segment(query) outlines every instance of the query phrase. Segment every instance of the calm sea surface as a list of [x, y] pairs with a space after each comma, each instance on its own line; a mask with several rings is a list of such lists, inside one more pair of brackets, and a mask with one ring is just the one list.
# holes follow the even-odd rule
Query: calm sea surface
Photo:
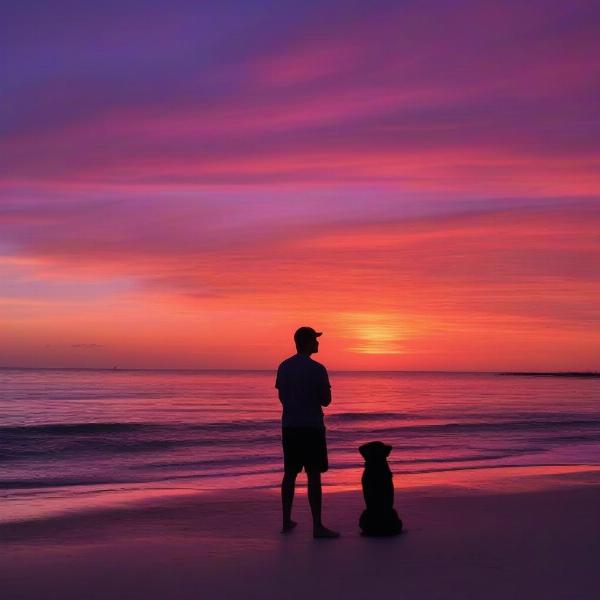
[[[229, 371], [207, 372], [53, 370], [4, 370], [0, 370], [0, 519], [20, 518], [77, 506], [95, 498], [112, 498], [181, 491], [271, 487], [278, 486], [281, 472], [280, 407], [274, 388], [274, 373]], [[592, 471], [600, 465], [600, 379], [521, 377], [486, 374], [418, 373], [332, 373], [333, 403], [326, 411], [331, 470], [324, 478], [327, 485], [343, 488], [359, 487], [362, 461], [356, 447], [367, 441], [382, 440], [395, 447], [390, 458], [396, 486], [466, 484], [485, 479], [484, 474], [552, 473], [570, 476]]]

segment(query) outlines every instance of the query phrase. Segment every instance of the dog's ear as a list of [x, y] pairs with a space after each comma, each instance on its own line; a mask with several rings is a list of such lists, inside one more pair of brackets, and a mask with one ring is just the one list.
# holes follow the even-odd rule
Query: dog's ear
[[363, 458], [367, 459], [371, 454], [372, 446], [371, 448], [371, 443], [367, 443], [360, 446], [358, 449]]

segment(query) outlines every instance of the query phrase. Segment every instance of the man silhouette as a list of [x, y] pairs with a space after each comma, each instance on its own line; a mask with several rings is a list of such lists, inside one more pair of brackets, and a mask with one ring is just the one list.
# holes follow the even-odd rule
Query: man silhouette
[[296, 478], [299, 472], [304, 468], [307, 476], [308, 488], [308, 498], [313, 520], [313, 537], [318, 538], [336, 538], [340, 534], [325, 527], [321, 519], [322, 493], [320, 474], [328, 470], [328, 462], [325, 430], [322, 407], [331, 404], [331, 389], [326, 368], [319, 363], [311, 359], [310, 355], [318, 352], [319, 343], [317, 338], [323, 334], [309, 327], [301, 327], [295, 332], [294, 337], [297, 353], [280, 364], [275, 385], [283, 408], [282, 421], [282, 440], [284, 460], [284, 474], [281, 486], [283, 517], [282, 533], [287, 533], [297, 525], [291, 518]]

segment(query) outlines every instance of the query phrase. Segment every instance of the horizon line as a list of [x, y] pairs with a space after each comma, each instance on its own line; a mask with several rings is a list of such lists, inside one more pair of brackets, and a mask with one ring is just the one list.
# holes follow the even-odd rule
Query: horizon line
[[[277, 367], [269, 369], [219, 368], [178, 368], [122, 367], [43, 367], [21, 366], [0, 366], [0, 371], [12, 370], [72, 371], [129, 372], [144, 372], [148, 371], [169, 372], [237, 372], [260, 373], [271, 373], [276, 371]], [[490, 374], [513, 375], [550, 375], [554, 374], [561, 375], [567, 374], [578, 375], [599, 375], [600, 371], [586, 370], [563, 370], [539, 371], [525, 370], [521, 371], [515, 370], [459, 370], [431, 369], [376, 369], [372, 370], [366, 369], [353, 370], [349, 369], [327, 369], [331, 373], [405, 373], [409, 374], [420, 373], [459, 374]]]

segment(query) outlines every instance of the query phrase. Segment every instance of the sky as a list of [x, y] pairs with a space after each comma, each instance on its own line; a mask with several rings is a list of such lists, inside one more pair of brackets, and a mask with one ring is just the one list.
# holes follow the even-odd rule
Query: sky
[[0, 365], [29, 367], [216, 368], [271, 369], [293, 352], [292, 332], [302, 324], [324, 331], [318, 358], [333, 370], [599, 370], [600, 348], [600, 7], [593, 1], [370, 1], [110, 1], [4, 2], [0, 11], [0, 82]]

